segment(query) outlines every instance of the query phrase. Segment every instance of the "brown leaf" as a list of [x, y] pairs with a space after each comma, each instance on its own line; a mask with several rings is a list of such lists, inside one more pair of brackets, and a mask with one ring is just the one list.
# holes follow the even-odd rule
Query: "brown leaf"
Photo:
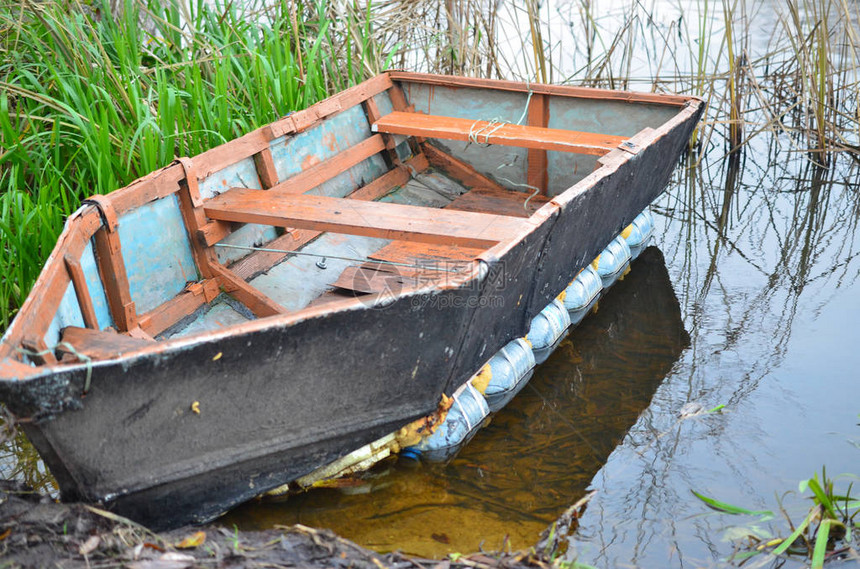
[[204, 543], [206, 538], [206, 533], [203, 531], [199, 531], [185, 538], [175, 545], [180, 549], [190, 549], [198, 547]]

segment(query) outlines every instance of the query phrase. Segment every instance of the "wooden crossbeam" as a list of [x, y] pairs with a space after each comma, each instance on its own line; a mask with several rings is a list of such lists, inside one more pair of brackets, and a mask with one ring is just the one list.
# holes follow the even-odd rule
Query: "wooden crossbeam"
[[491, 123], [487, 121], [438, 116], [395, 111], [382, 117], [371, 126], [374, 132], [442, 139], [467, 141], [472, 140], [479, 143], [493, 144], [537, 149], [581, 153], [601, 156], [618, 147], [627, 137], [503, 123]]
[[112, 332], [70, 326], [63, 329], [62, 334], [62, 341], [68, 343], [74, 348], [74, 352], [61, 344], [56, 349], [62, 354], [70, 354], [75, 356], [79, 353], [96, 360], [115, 358], [127, 353], [152, 345], [153, 341], [136, 338]]
[[75, 291], [78, 302], [84, 322], [87, 328], [94, 329], [99, 328], [97, 319], [92, 301], [86, 281], [84, 272], [79, 260], [66, 253], [64, 257], [64, 261]]
[[523, 222], [518, 218], [469, 212], [452, 211], [397, 204], [351, 200], [321, 196], [296, 195], [292, 196], [273, 196], [271, 191], [235, 188], [208, 201], [204, 207], [206, 215], [210, 218], [225, 221], [266, 224], [270, 225], [392, 239], [399, 239], [432, 243], [455, 244], [477, 247], [489, 247], [512, 236], [521, 229]]
[[[228, 269], [220, 265], [212, 265], [211, 269], [219, 283], [225, 291], [231, 294], [241, 302], [259, 318], [263, 318], [280, 314], [284, 314], [288, 312], [285, 308], [270, 298]], [[266, 190], [255, 190], [264, 192]]]

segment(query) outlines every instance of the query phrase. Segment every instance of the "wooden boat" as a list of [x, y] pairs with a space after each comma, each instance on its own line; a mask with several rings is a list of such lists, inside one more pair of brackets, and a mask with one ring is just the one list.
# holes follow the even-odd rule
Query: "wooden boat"
[[434, 411], [443, 394], [452, 394], [502, 346], [525, 333], [529, 322], [663, 189], [703, 110], [697, 98], [389, 72], [191, 159], [184, 158], [109, 195], [90, 198], [69, 220], [37, 283], [0, 344], [0, 398], [19, 421], [59, 483], [63, 499], [93, 501], [156, 528], [208, 520], [233, 505], [299, 477]]

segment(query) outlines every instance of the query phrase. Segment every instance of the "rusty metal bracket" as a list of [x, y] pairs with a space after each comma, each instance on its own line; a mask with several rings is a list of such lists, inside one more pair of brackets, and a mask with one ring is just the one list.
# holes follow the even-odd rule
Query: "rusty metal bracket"
[[639, 145], [634, 142], [627, 140], [618, 145], [618, 148], [631, 154], [635, 155], [639, 153], [643, 149]]
[[118, 217], [112, 203], [110, 197], [103, 195], [94, 195], [85, 199], [82, 203], [93, 205], [97, 208], [103, 221], [105, 227], [109, 232], [113, 233], [116, 229], [118, 225]]

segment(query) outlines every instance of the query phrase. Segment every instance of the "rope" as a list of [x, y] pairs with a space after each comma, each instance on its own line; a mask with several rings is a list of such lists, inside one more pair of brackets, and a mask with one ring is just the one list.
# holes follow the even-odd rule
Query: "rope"
[[[92, 359], [87, 355], [80, 352], [68, 342], [63, 341], [58, 343], [55, 347], [62, 347], [67, 351], [76, 357], [80, 361], [86, 364], [86, 375], [83, 394], [86, 395], [90, 388], [92, 376]], [[21, 353], [30, 357], [40, 357], [49, 354], [53, 354], [54, 350], [50, 348], [37, 352], [32, 351], [28, 349], [19, 346], [15, 349]]]
[[269, 252], [316, 257], [322, 259], [333, 259], [356, 262], [360, 262], [375, 263], [396, 266], [438, 271], [452, 273], [460, 273], [461, 269], [449, 269], [436, 266], [436, 262], [426, 264], [404, 263], [400, 262], [362, 258], [341, 256], [326, 254], [321, 254], [302, 251], [236, 245], [218, 243], [213, 246], [218, 247], [255, 251]]
[[535, 197], [542, 191], [538, 188], [532, 185], [524, 183], [518, 183], [504, 177], [495, 176], [500, 180], [517, 187], [521, 187], [526, 188], [533, 190], [533, 192], [525, 201], [523, 207], [527, 210], [529, 201]]

